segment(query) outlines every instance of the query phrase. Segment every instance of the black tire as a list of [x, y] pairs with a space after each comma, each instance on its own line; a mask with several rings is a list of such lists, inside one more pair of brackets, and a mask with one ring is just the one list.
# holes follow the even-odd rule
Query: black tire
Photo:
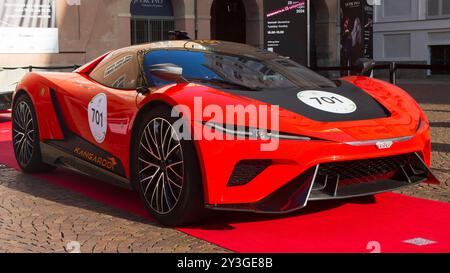
[[40, 145], [39, 129], [36, 115], [33, 104], [30, 98], [27, 94], [20, 94], [15, 101], [12, 116], [12, 131], [13, 145], [16, 161], [23, 172], [30, 173], [45, 172], [53, 170], [55, 167], [45, 164], [42, 160]]
[[[195, 147], [192, 140], [181, 139], [172, 126], [178, 119], [171, 117], [171, 108], [167, 106], [157, 106], [142, 115], [138, 122], [137, 129], [131, 149], [131, 168], [133, 184], [137, 189], [142, 200], [151, 216], [164, 225], [169, 226], [180, 226], [194, 223], [204, 218], [207, 211], [204, 206], [203, 187], [200, 169]], [[174, 138], [168, 139], [167, 135], [173, 133]]]

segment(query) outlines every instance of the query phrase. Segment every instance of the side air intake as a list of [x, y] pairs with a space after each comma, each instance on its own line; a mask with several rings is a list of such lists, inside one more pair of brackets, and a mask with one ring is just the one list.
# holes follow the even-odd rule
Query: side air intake
[[239, 186], [247, 184], [255, 178], [261, 173], [268, 167], [272, 164], [272, 160], [242, 160], [237, 163], [229, 179], [227, 186], [231, 187], [234, 186]]

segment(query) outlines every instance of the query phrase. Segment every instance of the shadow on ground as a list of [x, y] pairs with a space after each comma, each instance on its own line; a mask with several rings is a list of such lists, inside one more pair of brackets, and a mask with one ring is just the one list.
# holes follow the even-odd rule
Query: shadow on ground
[[[0, 183], [1, 186], [53, 202], [68, 206], [76, 207], [102, 214], [118, 217], [132, 221], [150, 224], [155, 226], [162, 227], [157, 222], [147, 215], [137, 193], [133, 192], [110, 185], [82, 175], [75, 174], [69, 174], [70, 179], [80, 178], [79, 186], [84, 188], [83, 190], [93, 195], [101, 196], [109, 201], [107, 205], [104, 201], [99, 201], [95, 198], [85, 196], [70, 189], [50, 183], [45, 180], [32, 175], [25, 174], [12, 169], [4, 170], [0, 170], [1, 174], [9, 173], [7, 180]], [[187, 228], [192, 228], [214, 230], [228, 230], [234, 228], [229, 224], [250, 222], [267, 221], [317, 213], [327, 210], [334, 209], [347, 204], [371, 204], [376, 203], [376, 199], [372, 195], [367, 197], [350, 199], [348, 200], [339, 200], [315, 202], [310, 202], [307, 207], [292, 213], [276, 215], [272, 214], [257, 214], [248, 212], [233, 212], [211, 211], [206, 219], [199, 225], [190, 226]], [[60, 176], [66, 176], [67, 171], [56, 170], [53, 175]]]

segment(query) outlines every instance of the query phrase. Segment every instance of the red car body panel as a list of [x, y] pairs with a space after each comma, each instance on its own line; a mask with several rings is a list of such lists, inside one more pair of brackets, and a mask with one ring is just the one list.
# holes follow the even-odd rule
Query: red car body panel
[[[418, 153], [429, 167], [431, 150], [428, 120], [417, 104], [406, 92], [391, 84], [379, 80], [358, 76], [341, 79], [364, 90], [391, 112], [391, 116], [379, 119], [337, 122], [323, 122], [315, 121], [281, 108], [280, 113], [280, 132], [307, 136], [328, 141], [316, 141], [280, 140], [278, 149], [271, 152], [261, 152], [260, 145], [264, 140], [246, 140], [218, 141], [196, 140], [195, 143], [202, 172], [205, 200], [208, 205], [251, 203], [257, 202], [268, 196], [303, 172], [316, 165], [329, 162], [348, 161], [413, 153]], [[224, 92], [204, 85], [194, 84], [176, 84], [162, 87], [145, 96], [137, 94], [135, 90], [121, 90], [109, 88], [90, 79], [87, 75], [108, 53], [91, 62], [72, 73], [29, 73], [18, 86], [16, 92], [26, 92], [31, 97], [36, 110], [41, 141], [64, 139], [64, 133], [53, 104], [50, 90], [54, 90], [65, 123], [68, 129], [80, 137], [116, 157], [122, 162], [126, 178], [130, 180], [130, 146], [132, 133], [136, 118], [141, 108], [151, 103], [160, 102], [173, 106], [181, 105], [194, 110], [194, 97], [202, 97], [204, 107], [213, 103], [224, 109], [226, 105], [270, 105], [260, 101]], [[96, 143], [90, 131], [87, 114], [89, 101], [100, 92], [106, 94], [108, 101], [108, 132], [103, 143]], [[230, 175], [238, 162], [247, 159], [271, 159], [273, 163], [255, 178], [245, 185], [234, 187], [227, 186]], [[397, 138], [411, 136], [411, 140], [395, 143], [390, 149], [380, 150], [375, 145], [355, 146], [344, 144], [348, 142]], [[203, 121], [190, 117], [192, 133], [203, 128]]]

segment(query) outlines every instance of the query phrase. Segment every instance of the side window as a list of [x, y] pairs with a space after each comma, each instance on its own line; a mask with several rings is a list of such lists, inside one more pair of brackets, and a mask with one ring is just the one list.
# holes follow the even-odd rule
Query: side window
[[208, 79], [215, 78], [220, 79], [220, 76], [210, 68], [210, 59], [206, 53], [181, 50], [157, 50], [147, 53], [144, 58], [144, 73], [150, 85], [155, 86], [161, 86], [172, 83], [156, 77], [150, 74], [150, 67], [155, 64], [170, 63], [177, 65], [183, 68], [183, 76], [186, 78], [203, 78]]
[[99, 83], [106, 86], [111, 88], [128, 90], [131, 89], [136, 89], [139, 79], [139, 73], [138, 64], [135, 52], [127, 52], [116, 54], [114, 52], [109, 55], [101, 62], [98, 65], [90, 74], [90, 78]]

